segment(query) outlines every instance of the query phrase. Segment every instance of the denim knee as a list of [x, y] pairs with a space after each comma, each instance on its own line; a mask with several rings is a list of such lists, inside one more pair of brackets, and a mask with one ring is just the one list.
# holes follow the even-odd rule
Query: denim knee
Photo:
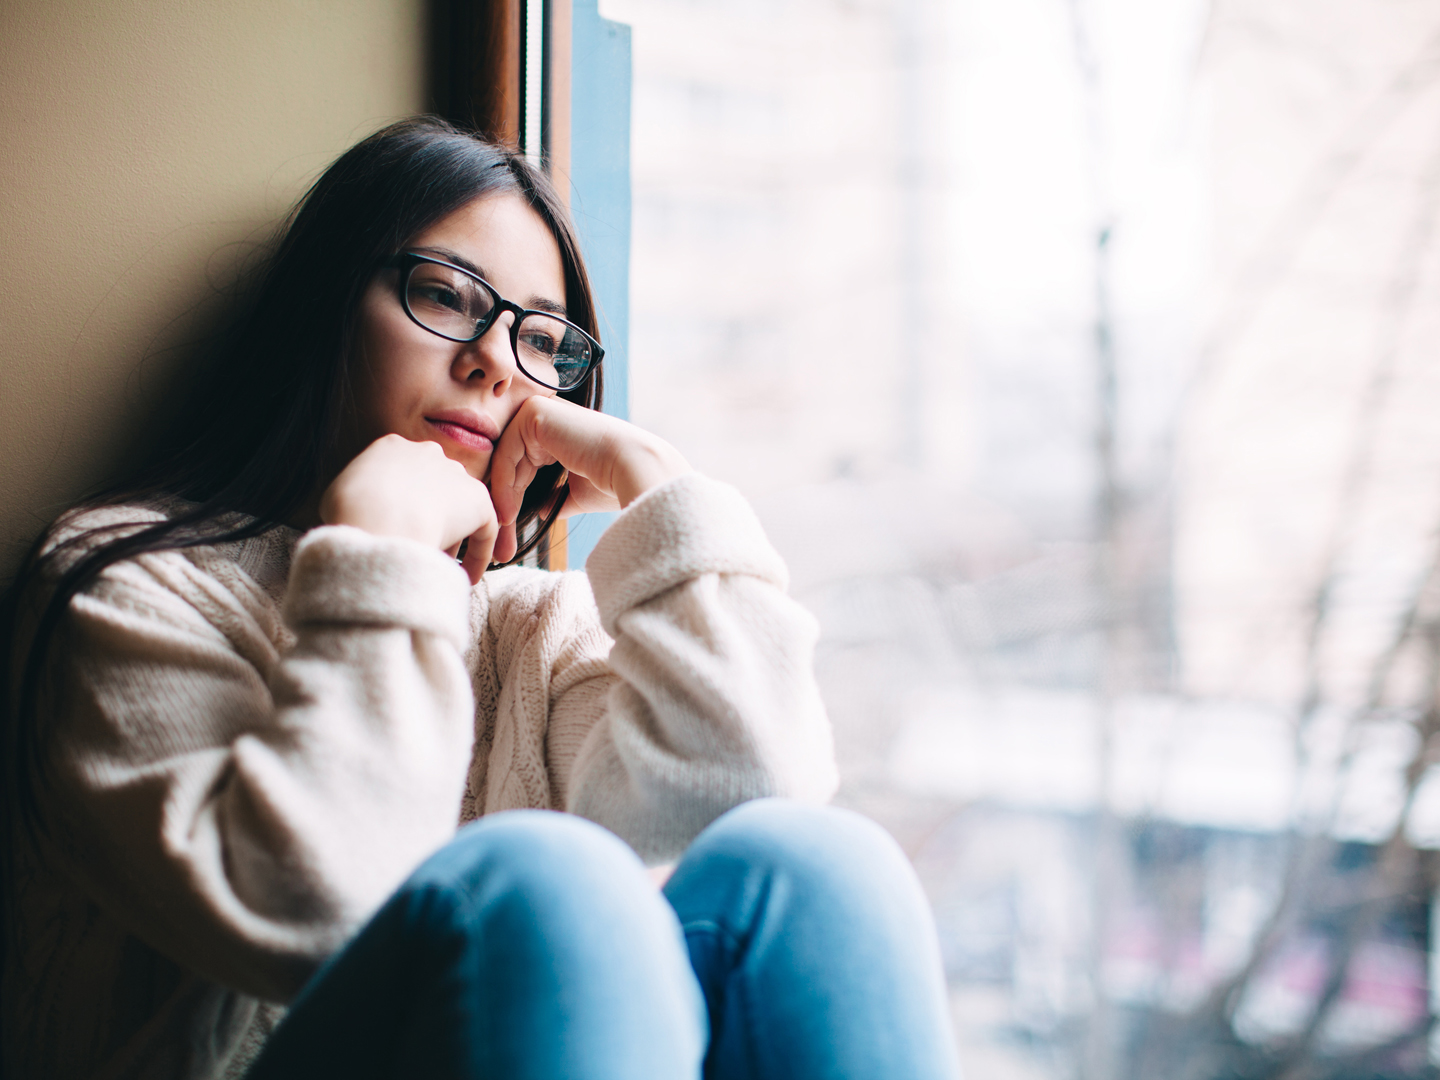
[[[265, 1076], [698, 1076], [707, 1031], [703, 1002], [689, 966], [682, 931], [634, 853], [614, 835], [587, 821], [554, 812], [521, 811], [496, 814], [466, 827], [419, 867], [375, 917], [310, 983], [265, 1052], [273, 1065]], [[343, 1059], [346, 1069], [327, 1067]]]
[[771, 797], [745, 803], [724, 814], [703, 831], [686, 854], [686, 859], [734, 861], [755, 870], [783, 871], [788, 880], [824, 891], [868, 892], [898, 884], [909, 890], [915, 878], [907, 857], [887, 831], [859, 813], [830, 806], [817, 806]]
[[575, 816], [551, 811], [518, 810], [488, 816], [463, 827], [449, 843], [424, 862], [401, 887], [396, 899], [403, 903], [442, 895], [468, 909], [488, 906], [492, 918], [510, 911], [524, 915], [527, 924], [548, 924], [553, 928], [605, 909], [623, 908], [653, 891], [640, 859], [622, 840], [600, 826]]
[[929, 907], [910, 864], [894, 840], [876, 823], [847, 810], [768, 799], [744, 803], [713, 822], [689, 848], [664, 889], [683, 924], [692, 965], [709, 1001], [712, 1038], [708, 1068], [745, 1075], [953, 1077], [943, 978]]

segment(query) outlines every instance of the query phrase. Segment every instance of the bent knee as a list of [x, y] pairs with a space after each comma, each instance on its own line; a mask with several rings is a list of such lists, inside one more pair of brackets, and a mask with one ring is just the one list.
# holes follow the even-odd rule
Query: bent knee
[[462, 828], [453, 839], [421, 865], [403, 888], [410, 890], [456, 889], [471, 895], [483, 892], [509, 891], [524, 896], [564, 897], [568, 895], [620, 890], [647, 882], [642, 863], [632, 850], [614, 834], [585, 819], [554, 811], [520, 810], [489, 815]]
[[696, 840], [691, 852], [700, 857], [737, 859], [752, 868], [767, 865], [784, 869], [787, 873], [850, 887], [873, 880], [890, 881], [914, 878], [910, 863], [892, 836], [872, 820], [850, 810], [829, 806], [817, 806], [779, 798], [767, 798], [744, 803], [718, 818]]

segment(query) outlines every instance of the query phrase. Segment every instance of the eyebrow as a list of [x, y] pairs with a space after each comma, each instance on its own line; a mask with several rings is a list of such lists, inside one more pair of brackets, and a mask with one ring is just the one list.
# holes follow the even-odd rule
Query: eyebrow
[[[457, 252], [447, 248], [426, 246], [410, 249], [420, 253], [433, 255], [464, 269], [488, 282], [488, 278], [483, 269]], [[548, 312], [567, 318], [567, 307], [549, 298], [535, 294], [526, 299], [522, 306], [528, 309]]]

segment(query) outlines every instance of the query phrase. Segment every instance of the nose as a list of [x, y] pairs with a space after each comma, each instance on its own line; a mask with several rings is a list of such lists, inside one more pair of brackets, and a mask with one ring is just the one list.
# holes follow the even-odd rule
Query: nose
[[456, 379], [473, 387], [478, 385], [498, 397], [503, 395], [519, 374], [511, 339], [511, 328], [516, 316], [508, 311], [501, 314], [479, 339], [465, 344], [458, 353], [452, 366], [452, 374]]

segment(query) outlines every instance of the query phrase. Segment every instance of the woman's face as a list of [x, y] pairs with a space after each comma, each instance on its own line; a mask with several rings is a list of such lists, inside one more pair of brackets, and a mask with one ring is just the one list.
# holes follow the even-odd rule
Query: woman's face
[[[415, 441], [433, 441], [477, 479], [485, 479], [495, 442], [527, 397], [555, 394], [518, 370], [509, 335], [514, 313], [504, 312], [479, 340], [467, 343], [450, 341], [424, 329], [409, 318], [398, 295], [399, 270], [387, 268], [373, 280], [362, 298], [356, 364], [356, 452], [383, 435], [394, 433]], [[558, 244], [539, 215], [517, 194], [505, 193], [475, 199], [423, 231], [405, 250], [438, 257], [479, 274], [504, 297], [524, 307], [565, 313], [564, 269]]]

